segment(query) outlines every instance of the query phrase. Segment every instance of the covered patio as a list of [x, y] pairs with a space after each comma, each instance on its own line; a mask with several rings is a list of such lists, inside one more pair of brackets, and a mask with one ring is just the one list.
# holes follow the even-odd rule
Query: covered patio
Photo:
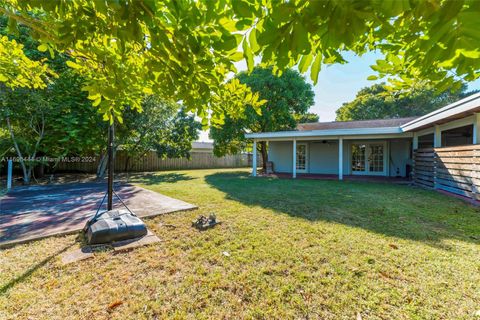
[[[393, 119], [299, 124], [296, 131], [267, 132], [246, 134], [246, 138], [251, 138], [253, 142], [253, 150], [257, 150], [257, 143], [266, 141], [268, 145], [268, 158], [274, 173], [293, 178], [300, 176], [343, 180], [345, 176], [351, 179], [363, 179], [355, 177], [368, 176], [380, 178], [399, 177], [408, 178], [411, 173], [413, 133], [403, 131], [400, 126], [412, 120], [413, 118]], [[252, 162], [252, 176], [257, 176], [257, 156], [254, 151]]]

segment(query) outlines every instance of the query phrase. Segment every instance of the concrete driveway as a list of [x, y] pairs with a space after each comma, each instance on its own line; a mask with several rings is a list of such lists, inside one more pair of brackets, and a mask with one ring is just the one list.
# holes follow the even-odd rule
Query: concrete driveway
[[[88, 218], [95, 214], [106, 192], [106, 183], [89, 182], [87, 183], [73, 183], [57, 185], [22, 187], [16, 188], [0, 199], [0, 247], [2, 247], [50, 236], [78, 232], [83, 228]], [[194, 205], [148, 190], [129, 184], [116, 184], [114, 189], [130, 209], [140, 217], [154, 216], [178, 211], [196, 209]], [[114, 208], [123, 208], [122, 204], [114, 197]]]

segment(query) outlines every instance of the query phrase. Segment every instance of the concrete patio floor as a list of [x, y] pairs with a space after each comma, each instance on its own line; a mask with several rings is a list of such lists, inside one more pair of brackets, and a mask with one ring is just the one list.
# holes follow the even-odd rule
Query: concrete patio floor
[[[344, 175], [342, 179], [349, 181], [381, 182], [393, 183], [400, 184], [411, 184], [411, 180], [407, 178], [399, 177], [374, 176], [358, 175]], [[297, 173], [297, 179], [322, 180], [338, 180], [338, 174], [321, 174], [301, 173]], [[279, 173], [267, 174], [259, 173], [258, 176], [273, 177], [284, 179], [292, 179], [292, 173]]]
[[[79, 232], [84, 226], [88, 218], [94, 215], [106, 192], [106, 183], [89, 182], [87, 183], [74, 183], [55, 185], [20, 187], [14, 189], [6, 195], [0, 198], [0, 247], [8, 246], [50, 236]], [[196, 209], [196, 206], [164, 195], [129, 184], [116, 184], [114, 189], [130, 209], [140, 217], [149, 217], [179, 211]], [[114, 197], [114, 208], [123, 208], [122, 204]]]

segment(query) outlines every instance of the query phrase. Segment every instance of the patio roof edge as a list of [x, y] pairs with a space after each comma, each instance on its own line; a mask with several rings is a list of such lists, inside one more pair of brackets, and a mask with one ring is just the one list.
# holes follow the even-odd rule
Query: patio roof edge
[[313, 137], [323, 137], [340, 136], [371, 135], [394, 134], [399, 134], [404, 133], [400, 127], [380, 127], [378, 128], [366, 128], [344, 129], [313, 130], [307, 131], [284, 131], [274, 132], [252, 133], [245, 134], [246, 139], [247, 138], [253, 139], [280, 138]]

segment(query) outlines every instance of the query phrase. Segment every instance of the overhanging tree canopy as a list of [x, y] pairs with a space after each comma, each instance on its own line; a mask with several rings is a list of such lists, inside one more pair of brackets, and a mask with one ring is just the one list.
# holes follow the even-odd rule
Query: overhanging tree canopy
[[[224, 113], [234, 116], [241, 116], [245, 105], [259, 106], [261, 102], [244, 86], [238, 83], [225, 85], [228, 74], [235, 71], [234, 62], [245, 57], [248, 67], [252, 71], [255, 55], [262, 57], [262, 63], [274, 66], [279, 72], [297, 64], [301, 73], [310, 70], [311, 79], [316, 82], [322, 64], [343, 63], [342, 51], [352, 51], [358, 54], [377, 49], [386, 56], [374, 66], [379, 76], [387, 76], [392, 86], [408, 89], [417, 80], [427, 79], [436, 84], [437, 90], [460, 86], [460, 79], [470, 81], [480, 77], [480, 34], [477, 26], [480, 15], [480, 2], [473, 0], [440, 0], [424, 1], [402, 0], [323, 1], [229, 0], [207, 1], [181, 0], [159, 1], [148, 0], [120, 1], [59, 0], [55, 1], [25, 0], [0, 0], [0, 13], [11, 18], [12, 31], [16, 22], [30, 26], [41, 41], [43, 50], [54, 48], [70, 53], [76, 60], [72, 65], [89, 80], [87, 89], [94, 104], [112, 121], [114, 116], [120, 119], [125, 103], [140, 110], [141, 98], [152, 91], [175, 98], [206, 120], [209, 109], [214, 124], [223, 122]], [[236, 52], [240, 46], [243, 52]]]
[[25, 54], [23, 50], [23, 45], [18, 43], [14, 40], [10, 40], [5, 36], [0, 36], [0, 82], [4, 83], [7, 87], [12, 88], [20, 87], [27, 88], [43, 88], [46, 86], [45, 81], [47, 80], [49, 75], [54, 76], [55, 74], [44, 64], [40, 61], [30, 60]]

